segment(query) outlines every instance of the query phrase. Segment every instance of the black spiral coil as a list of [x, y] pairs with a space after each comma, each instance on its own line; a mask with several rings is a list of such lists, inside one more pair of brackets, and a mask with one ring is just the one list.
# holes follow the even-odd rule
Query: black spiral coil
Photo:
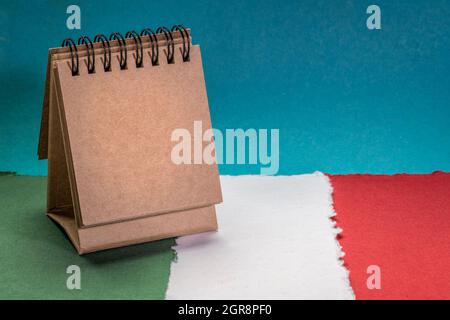
[[159, 27], [156, 31], [157, 34], [162, 33], [163, 33], [166, 39], [167, 45], [167, 49], [166, 53], [167, 57], [167, 63], [169, 64], [173, 64], [174, 62], [174, 44], [173, 37], [171, 33], [167, 28], [163, 26], [164, 27]]
[[136, 49], [136, 67], [139, 68], [143, 66], [143, 50], [141, 37], [133, 30], [132, 31], [128, 31], [125, 36], [125, 38], [133, 38], [135, 43]]
[[95, 72], [95, 53], [94, 49], [93, 44], [89, 37], [85, 36], [81, 36], [78, 40], [78, 45], [82, 45], [83, 43], [86, 47], [88, 60], [88, 73], [90, 74]]
[[104, 71], [107, 72], [111, 71], [111, 51], [110, 44], [108, 39], [105, 35], [101, 34], [95, 35], [94, 42], [98, 42], [101, 41], [102, 43], [103, 48], [104, 52], [103, 63], [104, 67]]
[[127, 68], [127, 54], [126, 41], [124, 37], [119, 33], [117, 32], [115, 32], [110, 35], [109, 40], [118, 40], [120, 48], [120, 69], [123, 70]]
[[127, 70], [127, 39], [133, 39], [135, 46], [135, 64], [137, 69], [143, 67], [144, 57], [144, 50], [143, 37], [148, 37], [151, 51], [150, 56], [152, 66], [159, 66], [159, 51], [160, 47], [158, 38], [158, 34], [164, 35], [166, 45], [164, 50], [167, 60], [167, 64], [175, 64], [175, 43], [173, 35], [179, 33], [182, 40], [182, 48], [180, 48], [181, 56], [183, 62], [190, 62], [190, 53], [191, 45], [189, 31], [182, 25], [174, 25], [170, 30], [165, 27], [159, 27], [155, 32], [149, 28], [145, 28], [139, 33], [133, 30], [127, 32], [124, 37], [121, 33], [115, 32], [108, 37], [102, 34], [96, 35], [93, 40], [86, 36], [82, 36], [78, 39], [77, 44], [70, 38], [66, 38], [62, 43], [61, 47], [69, 47], [71, 60], [71, 69], [73, 77], [79, 75], [79, 58], [77, 46], [85, 45], [87, 53], [87, 64], [88, 74], [92, 74], [96, 72], [95, 67], [95, 43], [102, 43], [103, 53], [102, 59], [104, 72], [108, 72], [112, 70], [112, 57], [110, 41], [118, 41], [120, 53], [119, 58], [120, 70]]
[[79, 59], [76, 45], [74, 41], [70, 38], [65, 38], [67, 39], [64, 39], [61, 46], [64, 47], [69, 46], [71, 57], [71, 66], [72, 76], [80, 75], [79, 74]]
[[159, 49], [158, 40], [156, 34], [153, 30], [149, 28], [146, 28], [141, 31], [140, 35], [141, 37], [146, 35], [149, 37], [151, 45], [152, 52], [151, 55], [152, 65], [154, 66], [159, 65]]
[[183, 61], [184, 62], [189, 61], [190, 57], [190, 45], [189, 34], [186, 28], [182, 25], [174, 25], [171, 30], [172, 32], [179, 31], [181, 35], [183, 43], [182, 55]]

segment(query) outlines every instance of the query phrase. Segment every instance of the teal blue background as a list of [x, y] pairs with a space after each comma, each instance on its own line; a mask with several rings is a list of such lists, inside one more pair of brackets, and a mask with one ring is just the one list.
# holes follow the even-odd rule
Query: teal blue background
[[[47, 54], [47, 48], [59, 45], [63, 38], [106, 33], [181, 23], [192, 28], [194, 42], [201, 44], [213, 125], [217, 128], [280, 128], [280, 174], [304, 173], [319, 170], [331, 173], [367, 172], [376, 173], [450, 171], [450, 1], [364, 1], [325, 0], [297, 1], [267, 0], [192, 1], [52, 1], [0, 1], [0, 171], [15, 171], [23, 174], [46, 175], [46, 162], [38, 162], [36, 154]], [[66, 28], [66, 7], [71, 4], [80, 5], [82, 12], [82, 31], [71, 31]], [[375, 3], [382, 9], [382, 30], [371, 31], [366, 28], [366, 7]], [[220, 169], [223, 174], [259, 173], [259, 166], [223, 165]]]

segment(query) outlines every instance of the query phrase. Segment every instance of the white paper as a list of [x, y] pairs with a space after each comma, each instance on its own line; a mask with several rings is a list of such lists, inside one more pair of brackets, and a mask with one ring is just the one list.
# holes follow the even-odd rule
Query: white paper
[[354, 294], [349, 284], [348, 273], [339, 258], [343, 255], [336, 238], [338, 232], [330, 218], [335, 214], [332, 205], [332, 188], [327, 177], [319, 172], [313, 174], [290, 176], [222, 176], [221, 180], [224, 202], [217, 206], [219, 231], [177, 238], [177, 261], [172, 263], [166, 299], [354, 299]]

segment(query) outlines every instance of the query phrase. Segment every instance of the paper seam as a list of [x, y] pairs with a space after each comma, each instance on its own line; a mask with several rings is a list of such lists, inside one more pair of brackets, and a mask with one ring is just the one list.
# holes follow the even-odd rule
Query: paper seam
[[353, 298], [356, 299], [355, 294], [351, 286], [350, 281], [350, 271], [345, 265], [344, 257], [345, 253], [344, 249], [337, 238], [343, 233], [343, 229], [338, 226], [337, 222], [332, 219], [337, 216], [337, 212], [335, 211], [333, 197], [334, 189], [331, 182], [329, 176], [321, 172], [318, 171], [314, 173], [320, 175], [326, 180], [328, 187], [328, 197], [327, 201], [328, 211], [330, 213], [328, 217], [329, 222], [335, 232], [334, 238], [336, 246], [336, 258], [340, 266], [345, 270], [346, 278], [345, 280], [346, 284], [346, 288]]

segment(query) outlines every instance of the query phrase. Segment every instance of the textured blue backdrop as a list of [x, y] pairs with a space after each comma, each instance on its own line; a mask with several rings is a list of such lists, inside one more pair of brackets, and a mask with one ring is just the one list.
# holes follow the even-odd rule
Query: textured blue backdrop
[[[366, 27], [366, 9], [373, 1], [358, 0], [352, 1], [338, 0], [288, 1], [272, 0], [246, 1], [240, 0], [218, 1], [209, 0], [155, 1], [27, 1], [1, 2], [0, 14], [0, 169], [27, 174], [46, 174], [46, 162], [37, 162], [36, 153], [47, 53], [47, 48], [59, 45], [62, 38], [137, 29], [182, 23], [192, 28], [194, 43], [201, 43], [213, 124], [217, 128], [280, 128], [280, 175], [320, 170], [332, 173], [367, 172], [376, 173], [450, 171], [450, 1], [375, 1], [382, 9], [382, 31], [369, 31]], [[82, 31], [71, 31], [66, 28], [66, 9], [69, 4], [78, 4], [82, 11]], [[223, 174], [258, 173], [258, 166], [228, 166], [219, 168]]]

